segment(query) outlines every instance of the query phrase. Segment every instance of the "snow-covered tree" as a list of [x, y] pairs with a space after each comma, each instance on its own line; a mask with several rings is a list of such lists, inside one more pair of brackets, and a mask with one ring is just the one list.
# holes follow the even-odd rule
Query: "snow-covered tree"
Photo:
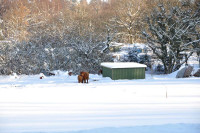
[[[102, 52], [107, 44], [106, 43], [106, 34], [96, 33], [94, 28], [91, 22], [88, 24], [79, 25], [79, 22], [74, 28], [82, 29], [82, 31], [80, 32], [75, 32], [78, 30], [73, 30], [68, 34], [70, 35], [66, 38], [67, 42], [65, 42], [69, 45], [71, 57], [73, 58], [72, 60], [74, 65], [69, 69], [73, 69], [74, 72], [77, 73], [81, 70], [84, 71], [88, 71], [92, 73], [97, 73], [100, 68], [100, 63], [104, 61], [110, 61], [112, 60], [110, 55], [106, 52]], [[83, 25], [84, 27], [84, 28], [82, 27]]]
[[29, 16], [30, 10], [27, 8], [26, 3], [18, 2], [14, 3], [14, 1], [12, 5], [12, 10], [7, 10], [5, 14], [4, 12], [3, 19], [3, 25], [5, 29], [5, 35], [7, 38], [11, 38], [17, 40], [15, 41], [19, 41], [26, 40], [28, 37], [28, 28], [27, 28], [29, 25]]
[[199, 36], [198, 27], [200, 23], [200, 17], [195, 17], [198, 13], [199, 15], [199, 10], [197, 10], [197, 12], [190, 8], [186, 8], [175, 6], [173, 6], [166, 8], [166, 5], [160, 4], [159, 4], [157, 8], [153, 11], [152, 11], [151, 15], [147, 17], [147, 19], [148, 29], [147, 29], [143, 31], [143, 35], [146, 39], [149, 46], [153, 51], [156, 56], [161, 60], [164, 66], [165, 73], [170, 73], [178, 69], [183, 64], [184, 64], [193, 53], [199, 51], [199, 49], [198, 45], [200, 41], [200, 39], [196, 36]]
[[[196, 11], [195, 12], [194, 17], [198, 23], [199, 20], [200, 22], [200, 0], [196, 0], [195, 7]], [[197, 54], [199, 59], [199, 69], [200, 67], [200, 43], [196, 43], [196, 46], [194, 47], [198, 48], [196, 51]], [[196, 38], [199, 39], [200, 39], [200, 24], [198, 24], [197, 27], [195, 34], [196, 34]]]
[[139, 31], [141, 24], [139, 21], [141, 16], [142, 11], [141, 10], [141, 6], [142, 2], [137, 0], [119, 0], [117, 1], [119, 5], [118, 4], [117, 9], [113, 9], [115, 10], [115, 16], [110, 19], [110, 27], [117, 30], [117, 38], [122, 38], [122, 40], [120, 41], [126, 42], [131, 44], [139, 38]]

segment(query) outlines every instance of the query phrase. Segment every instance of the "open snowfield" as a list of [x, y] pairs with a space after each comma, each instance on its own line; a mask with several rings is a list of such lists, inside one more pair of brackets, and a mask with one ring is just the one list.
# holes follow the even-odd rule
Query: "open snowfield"
[[89, 84], [77, 84], [77, 76], [68, 77], [67, 73], [58, 71], [56, 76], [39, 79], [40, 75], [28, 76], [0, 76], [0, 133], [200, 133], [200, 78], [176, 79], [174, 75], [162, 76], [154, 76], [147, 74], [145, 80], [121, 80], [113, 81], [109, 78], [103, 78], [98, 75], [90, 75]]

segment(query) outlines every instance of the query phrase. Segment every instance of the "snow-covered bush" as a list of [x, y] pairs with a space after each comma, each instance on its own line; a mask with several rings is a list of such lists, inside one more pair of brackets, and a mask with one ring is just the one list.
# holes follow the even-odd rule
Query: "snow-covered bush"
[[154, 71], [157, 73], [164, 73], [164, 66], [160, 64], [158, 64], [155, 69]]
[[[125, 62], [135, 62], [147, 65], [147, 67], [151, 68], [151, 55], [150, 57], [151, 52], [148, 49], [145, 44], [129, 44], [129, 46], [126, 46], [124, 43], [124, 47], [123, 45], [120, 50], [121, 50], [121, 55], [118, 61]], [[114, 52], [113, 53], [115, 56]]]
[[134, 47], [128, 51], [128, 56], [127, 54], [126, 61], [129, 62], [138, 62], [139, 61], [138, 57], [139, 59], [138, 54], [139, 53], [137, 48], [135, 47]]
[[151, 56], [149, 54], [145, 53], [142, 53], [138, 55], [139, 57], [138, 63], [139, 61], [139, 63], [147, 65], [147, 67], [149, 67], [150, 69], [151, 65]]
[[111, 55], [107, 53], [101, 52], [101, 51], [104, 46], [103, 40], [97, 39], [95, 35], [88, 38], [89, 34], [85, 34], [85, 36], [81, 38], [79, 35], [75, 36], [69, 36], [69, 33], [62, 38], [50, 32], [49, 34], [45, 33], [41, 32], [42, 33], [34, 35], [28, 42], [12, 43], [4, 43], [0, 45], [0, 74], [4, 74], [7, 75], [12, 73], [23, 74], [38, 74], [44, 69], [49, 71], [56, 70], [72, 70], [74, 74], [78, 73], [81, 71], [88, 71], [91, 73], [98, 73], [100, 67], [100, 63], [104, 61], [112, 61]]

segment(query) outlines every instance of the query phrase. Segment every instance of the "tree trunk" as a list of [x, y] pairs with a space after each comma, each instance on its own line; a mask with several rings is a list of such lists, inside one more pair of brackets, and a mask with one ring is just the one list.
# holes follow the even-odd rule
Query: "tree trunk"
[[130, 44], [133, 44], [133, 37], [131, 33], [131, 30], [129, 30], [128, 34], [129, 32], [129, 40], [128, 40]]
[[162, 58], [162, 62], [164, 66], [164, 74], [167, 74], [168, 70], [166, 63], [167, 62], [163, 59]]
[[199, 56], [199, 69], [200, 67], [200, 54]]

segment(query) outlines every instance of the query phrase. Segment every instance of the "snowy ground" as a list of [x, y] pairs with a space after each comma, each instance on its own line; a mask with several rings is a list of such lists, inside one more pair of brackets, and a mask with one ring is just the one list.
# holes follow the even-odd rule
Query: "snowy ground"
[[28, 76], [0, 76], [0, 133], [84, 133], [162, 133], [200, 133], [200, 78], [175, 79], [173, 74], [166, 76], [152, 76], [147, 74], [145, 80], [121, 80], [113, 81], [108, 78], [103, 78], [97, 75], [90, 75], [89, 84], [77, 84], [77, 76], [68, 77], [67, 73], [59, 72], [56, 76], [39, 79], [40, 75]]

